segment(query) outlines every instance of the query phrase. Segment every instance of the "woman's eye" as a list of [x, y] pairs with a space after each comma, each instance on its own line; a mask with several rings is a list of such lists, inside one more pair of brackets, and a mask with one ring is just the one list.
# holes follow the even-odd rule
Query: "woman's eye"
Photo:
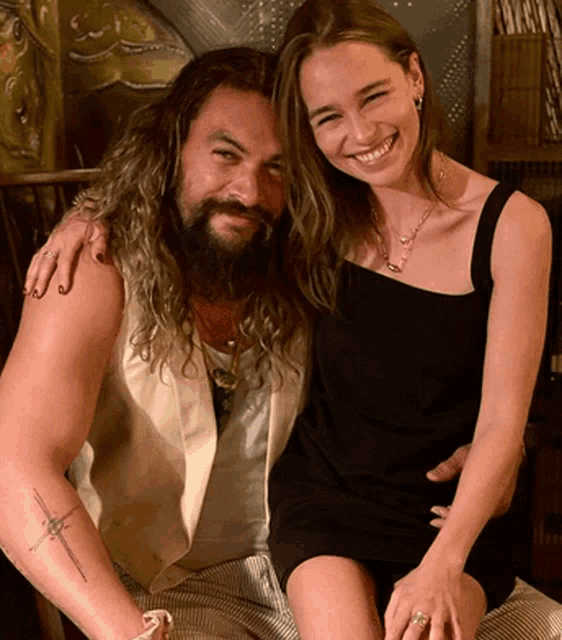
[[371, 102], [375, 100], [380, 97], [385, 96], [388, 92], [384, 91], [386, 92], [378, 92], [370, 95], [366, 97], [365, 102]]
[[320, 126], [330, 121], [332, 121], [338, 118], [338, 114], [331, 114], [324, 117], [317, 121], [317, 125], [315, 126]]

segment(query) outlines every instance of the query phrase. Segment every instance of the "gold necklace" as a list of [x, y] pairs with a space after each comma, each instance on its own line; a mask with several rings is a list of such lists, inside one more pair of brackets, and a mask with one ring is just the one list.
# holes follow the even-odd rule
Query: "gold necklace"
[[[389, 225], [386, 225], [394, 231], [403, 247], [400, 259], [396, 262], [391, 262], [389, 251], [383, 236], [379, 230], [375, 228], [375, 239], [378, 246], [378, 251], [385, 262], [388, 269], [394, 273], [401, 273], [413, 250], [415, 240], [422, 226], [437, 206], [438, 202], [430, 204], [427, 209], [423, 211], [417, 224], [412, 233], [409, 235], [399, 233]], [[440, 185], [445, 176], [445, 170], [442, 168], [439, 173], [437, 182], [437, 186]]]
[[434, 203], [427, 208], [422, 214], [418, 222], [411, 235], [399, 235], [399, 240], [403, 247], [402, 253], [398, 262], [391, 262], [389, 252], [382, 234], [377, 229], [375, 236], [381, 256], [386, 263], [386, 267], [393, 273], [401, 273], [412, 252], [415, 240], [420, 230], [424, 223], [436, 207], [438, 203]]

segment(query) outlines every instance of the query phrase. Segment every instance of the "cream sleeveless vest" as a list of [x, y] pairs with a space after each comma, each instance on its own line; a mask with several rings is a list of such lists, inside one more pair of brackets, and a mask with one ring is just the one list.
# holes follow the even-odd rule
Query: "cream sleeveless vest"
[[[101, 389], [93, 422], [87, 440], [69, 472], [70, 478], [99, 530], [113, 560], [150, 591], [155, 592], [176, 585], [191, 573], [174, 563], [188, 552], [195, 532], [217, 445], [217, 432], [210, 388], [197, 334], [192, 360], [185, 377], [180, 372], [182, 360], [179, 356], [160, 373], [159, 367], [151, 373], [150, 365], [134, 353], [129, 341], [135, 325], [134, 305], [130, 303], [125, 308], [121, 327]], [[292, 354], [297, 364], [297, 371], [286, 367], [282, 372], [282, 385], [277, 373], [273, 375], [266, 461], [265, 494], [267, 498], [267, 475], [286, 443], [298, 411], [302, 408], [305, 394], [305, 367], [308, 357], [308, 340], [303, 331], [294, 342]]]

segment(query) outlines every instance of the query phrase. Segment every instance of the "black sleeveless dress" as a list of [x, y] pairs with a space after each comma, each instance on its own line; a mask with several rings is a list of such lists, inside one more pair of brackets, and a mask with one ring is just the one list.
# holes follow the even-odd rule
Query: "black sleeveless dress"
[[[441, 294], [413, 287], [348, 262], [343, 265], [337, 313], [320, 318], [315, 329], [313, 370], [308, 405], [297, 421], [286, 449], [271, 472], [269, 492], [271, 515], [270, 548], [283, 586], [295, 566], [316, 555], [337, 555], [357, 559], [370, 568], [384, 599], [389, 597], [393, 581], [418, 565], [438, 531], [429, 525], [431, 506], [451, 504], [457, 483], [435, 484], [426, 479], [425, 473], [472, 439], [479, 410], [488, 313], [491, 290], [490, 255], [497, 220], [513, 189], [497, 184], [484, 205], [476, 232], [471, 268], [474, 291], [460, 295]], [[465, 570], [483, 585], [490, 608], [500, 605], [514, 587], [510, 537], [510, 515], [490, 521], [473, 547]]]

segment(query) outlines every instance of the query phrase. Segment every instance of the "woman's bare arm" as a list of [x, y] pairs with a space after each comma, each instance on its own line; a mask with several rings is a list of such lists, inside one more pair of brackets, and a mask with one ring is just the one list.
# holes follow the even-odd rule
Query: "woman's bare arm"
[[546, 330], [551, 249], [551, 231], [546, 213], [540, 205], [517, 192], [510, 199], [500, 217], [493, 241], [491, 265], [494, 284], [490, 305], [481, 404], [473, 441], [462, 472], [454, 500], [441, 529], [419, 566], [398, 583], [387, 611], [387, 639], [394, 640], [402, 637], [401, 632], [415, 611], [424, 611], [432, 620], [431, 639], [441, 640], [445, 623], [458, 627], [457, 613], [462, 599], [460, 585], [465, 562], [475, 541], [507, 491], [519, 462], [523, 436], [543, 348]]

